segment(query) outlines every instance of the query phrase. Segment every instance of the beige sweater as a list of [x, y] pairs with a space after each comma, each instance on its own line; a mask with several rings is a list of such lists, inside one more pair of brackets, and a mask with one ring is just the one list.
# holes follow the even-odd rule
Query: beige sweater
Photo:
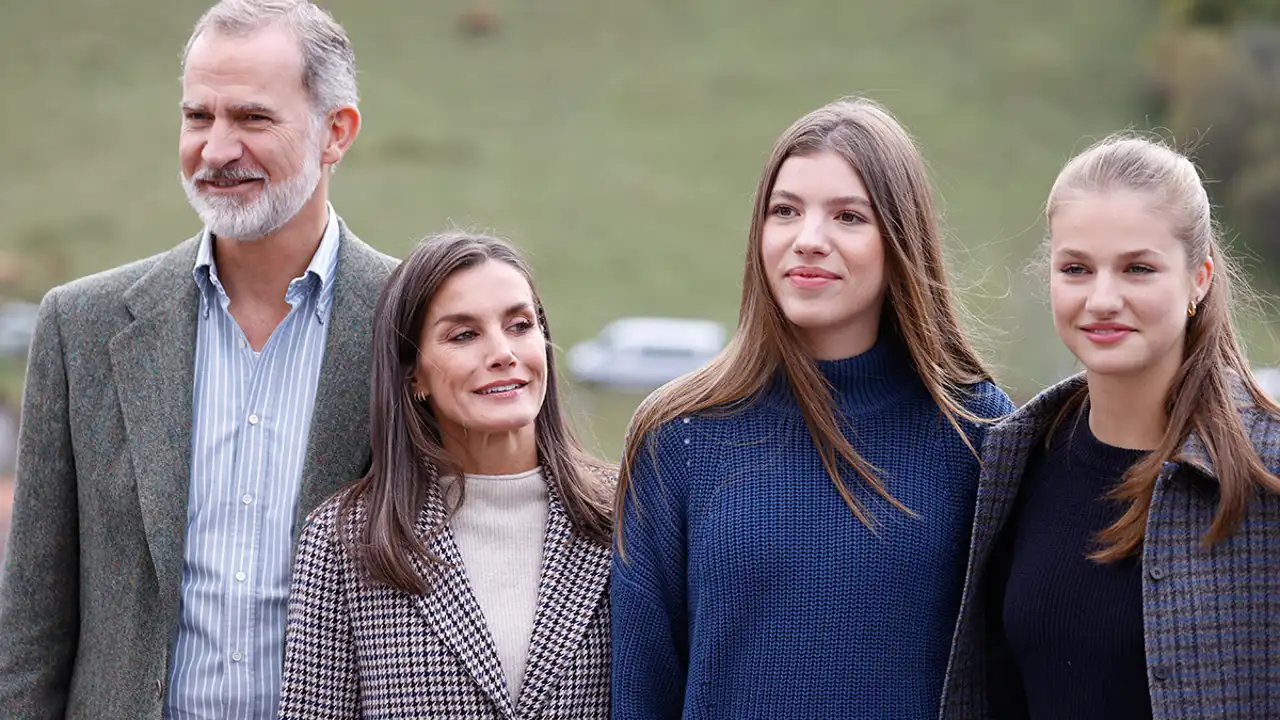
[[451, 519], [450, 526], [472, 590], [484, 615], [497, 652], [513, 704], [517, 703], [522, 685], [537, 603], [548, 509], [548, 491], [541, 468], [513, 475], [466, 475], [465, 500]]

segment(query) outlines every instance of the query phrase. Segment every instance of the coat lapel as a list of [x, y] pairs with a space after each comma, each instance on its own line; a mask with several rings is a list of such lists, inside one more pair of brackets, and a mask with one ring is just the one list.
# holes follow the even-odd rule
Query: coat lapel
[[[468, 581], [463, 562], [450, 530], [446, 527], [430, 544], [431, 551], [449, 567], [432, 566], [420, 560], [417, 568], [431, 583], [429, 594], [414, 599], [426, 621], [505, 718], [538, 718], [564, 669], [573, 657], [605, 596], [610, 567], [610, 549], [574, 535], [571, 525], [552, 483], [548, 482], [549, 502], [537, 606], [524, 679], [518, 705], [510, 697], [492, 636]], [[433, 483], [417, 530], [422, 538], [443, 522], [445, 514], [438, 488]]]
[[163, 256], [123, 297], [135, 321], [110, 340], [108, 347], [136, 481], [145, 532], [156, 572], [163, 612], [176, 611], [187, 523], [193, 394], [194, 353], [199, 296], [192, 273], [199, 241], [198, 236], [181, 244]]
[[[136, 478], [145, 532], [157, 575], [162, 601], [176, 613], [188, 515], [195, 351], [199, 297], [193, 274], [200, 239], [198, 235], [166, 253], [123, 297], [135, 321], [110, 341], [108, 346]], [[332, 309], [298, 507], [300, 518], [346, 481], [358, 476], [368, 461], [368, 373], [370, 354], [370, 323], [381, 288], [395, 261], [365, 245], [340, 224], [341, 242]]]
[[1021, 423], [1012, 423], [991, 428], [984, 440], [982, 454], [984, 466], [981, 471], [976, 495], [972, 534], [970, 546], [969, 571], [986, 566], [986, 561], [1013, 507], [1025, 468], [1029, 460], [1034, 440], [1028, 434], [1028, 427]]
[[985, 666], [981, 663], [983, 614], [982, 589], [985, 578], [981, 573], [1012, 510], [1024, 472], [1036, 443], [1043, 441], [1043, 431], [1062, 403], [1085, 383], [1082, 376], [1076, 376], [1043, 391], [1009, 418], [998, 423], [986, 432], [981, 453], [983, 465], [979, 477], [969, 556], [954, 640], [944, 684], [944, 708], [967, 707], [986, 695]]
[[610, 568], [610, 549], [574, 534], [568, 517], [554, 489], [554, 483], [549, 482], [550, 498], [538, 600], [525, 675], [518, 706], [520, 718], [538, 718], [564, 668], [568, 665], [605, 597]]
[[1010, 418], [997, 424], [988, 431], [981, 453], [984, 465], [980, 474], [971, 546], [970, 566], [985, 567], [986, 558], [1008, 518], [1028, 463], [1037, 443], [1044, 441], [1044, 432], [1065, 401], [1085, 385], [1084, 375], [1076, 375], [1042, 392]]
[[[470, 674], [484, 695], [490, 699], [504, 718], [515, 718], [514, 704], [509, 696], [495, 645], [482, 612], [467, 580], [461, 556], [447, 525], [431, 542], [430, 551], [447, 566], [433, 565], [418, 559], [418, 570], [428, 581], [431, 588], [428, 594], [416, 597], [415, 602], [431, 628]], [[431, 529], [440, 526], [446, 516], [437, 486], [433, 481], [418, 529], [420, 536], [425, 537]]]
[[307, 514], [346, 483], [359, 477], [366, 471], [370, 456], [368, 426], [372, 322], [382, 287], [395, 262], [374, 250], [354, 236], [340, 220], [340, 245], [330, 317], [295, 517], [295, 531], [304, 524]]

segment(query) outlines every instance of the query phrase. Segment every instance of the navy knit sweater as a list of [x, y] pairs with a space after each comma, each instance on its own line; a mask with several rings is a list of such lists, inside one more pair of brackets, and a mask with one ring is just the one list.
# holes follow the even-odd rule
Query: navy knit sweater
[[1089, 427], [1087, 409], [1077, 419], [1060, 424], [1049, 450], [1040, 445], [1030, 460], [1010, 516], [990, 557], [986, 591], [990, 659], [988, 681], [994, 719], [1031, 717], [1035, 720], [1142, 720], [1153, 716], [1148, 684], [1144, 638], [1141, 562], [1135, 555], [1107, 565], [1086, 558], [1097, 546], [1097, 534], [1120, 517], [1125, 505], [1105, 498], [1145, 452], [1112, 447], [1098, 440]]
[[[775, 383], [755, 402], [727, 418], [702, 414], [669, 422], [647, 438], [632, 475], [635, 503], [627, 503], [622, 521], [628, 561], [615, 557], [612, 585], [613, 701], [615, 720], [666, 718], [808, 718], [936, 718], [956, 618], [970, 534], [979, 464], [929, 396], [900, 346], [884, 339], [865, 354], [820, 364], [846, 417], [845, 433], [858, 451], [877, 468], [891, 493], [918, 515], [914, 519], [889, 505], [850, 472], [846, 483], [880, 523], [875, 533], [856, 519], [825, 472], [794, 399], [784, 383]], [[973, 387], [967, 407], [979, 416], [994, 417], [1013, 410], [1006, 395], [988, 382]], [[985, 428], [965, 425], [970, 440], [979, 448]]]

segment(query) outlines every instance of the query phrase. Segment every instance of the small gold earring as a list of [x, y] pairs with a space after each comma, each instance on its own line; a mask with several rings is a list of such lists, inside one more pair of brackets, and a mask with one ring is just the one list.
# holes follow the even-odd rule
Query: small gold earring
[[1197, 313], [1197, 301], [1193, 299], [1190, 301], [1187, 312], [1189, 317], [1195, 317]]

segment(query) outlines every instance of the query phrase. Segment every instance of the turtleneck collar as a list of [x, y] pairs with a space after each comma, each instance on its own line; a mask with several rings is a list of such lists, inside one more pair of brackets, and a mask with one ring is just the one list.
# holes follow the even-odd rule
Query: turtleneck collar
[[[875, 412], [911, 393], [924, 391], [924, 387], [901, 341], [882, 331], [877, 342], [865, 352], [848, 358], [816, 361], [817, 369], [831, 385], [835, 399], [845, 414], [854, 416]], [[786, 409], [797, 409], [796, 400], [781, 369], [762, 396], [764, 402]]]

